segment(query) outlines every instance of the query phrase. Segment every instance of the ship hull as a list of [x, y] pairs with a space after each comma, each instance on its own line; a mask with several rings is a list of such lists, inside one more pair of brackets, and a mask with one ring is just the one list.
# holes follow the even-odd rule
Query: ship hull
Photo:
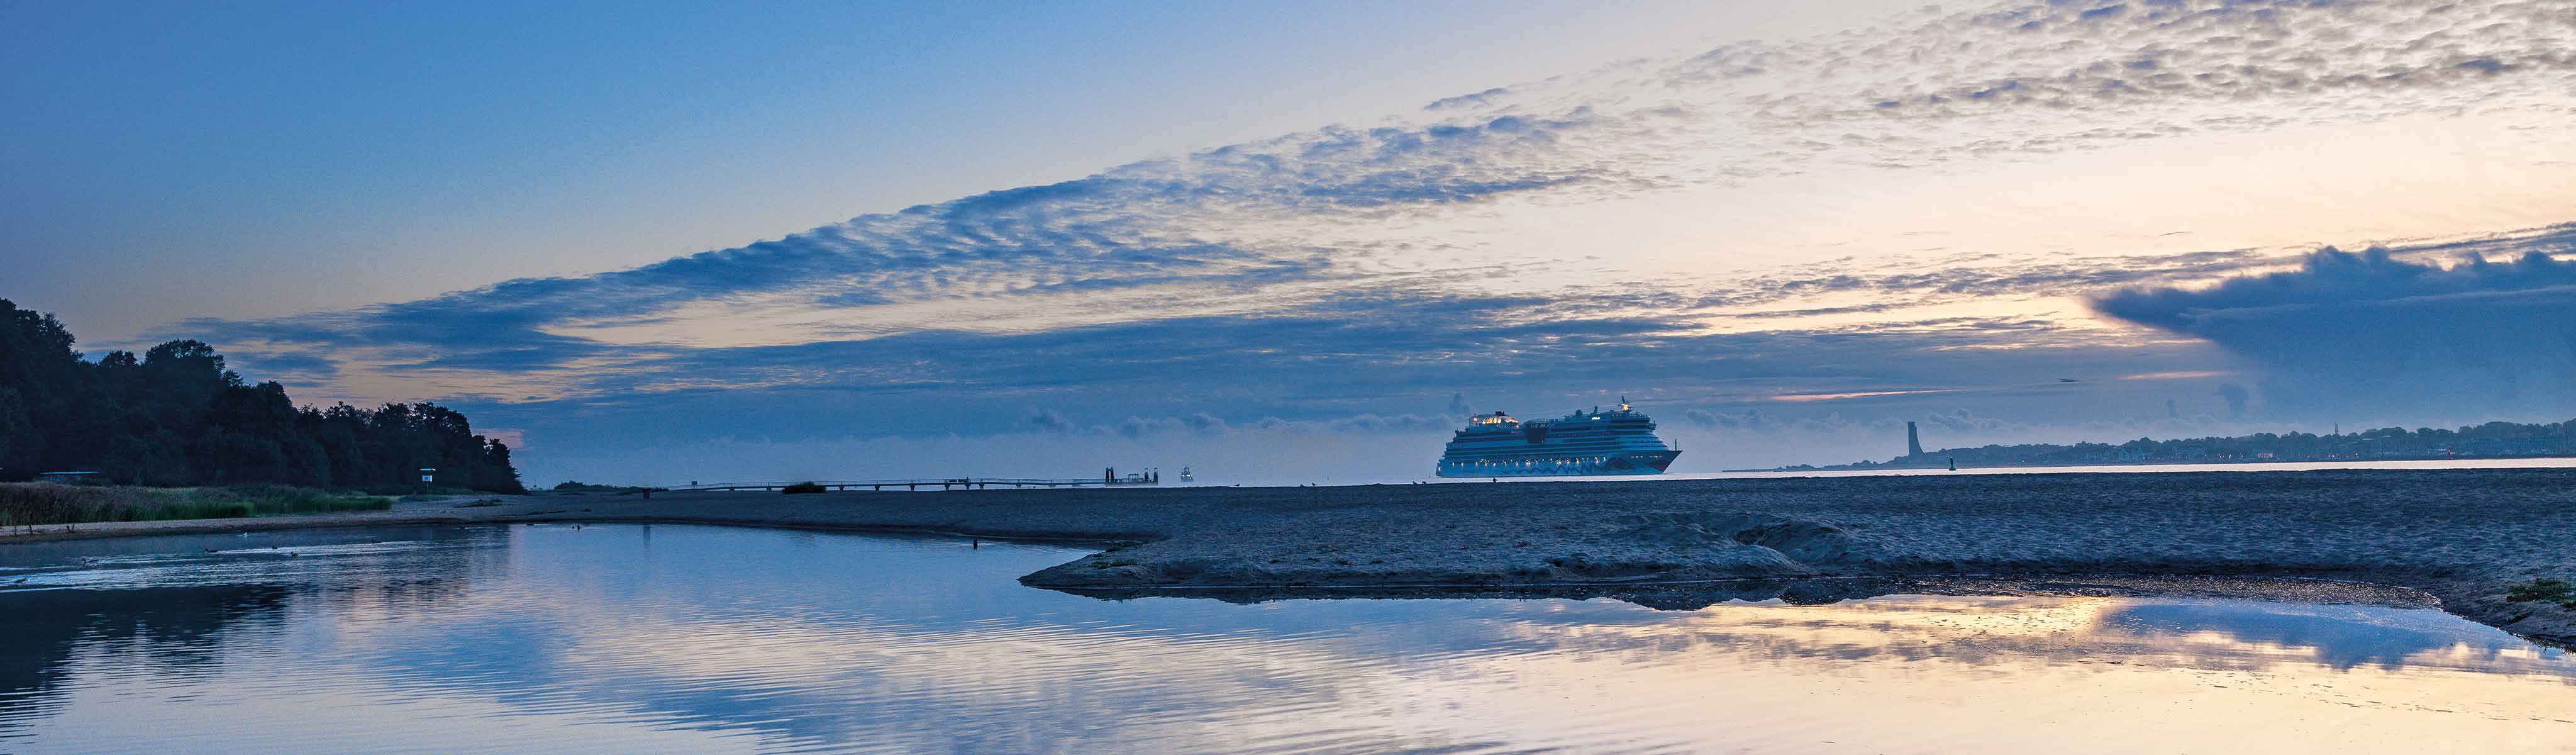
[[1501, 460], [1466, 459], [1441, 461], [1435, 474], [1440, 477], [1464, 478], [1652, 475], [1664, 473], [1680, 452], [1675, 450], [1618, 453], [1605, 456], [1550, 459], [1545, 458]]

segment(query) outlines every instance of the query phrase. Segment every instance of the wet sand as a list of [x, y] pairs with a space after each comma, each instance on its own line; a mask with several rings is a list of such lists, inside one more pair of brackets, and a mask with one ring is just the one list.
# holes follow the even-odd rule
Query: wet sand
[[[1643, 598], [1684, 607], [1692, 601], [1776, 596], [1791, 600], [1888, 589], [1968, 589], [1956, 577], [1998, 577], [2042, 589], [2156, 592], [2159, 577], [2304, 577], [2324, 599], [2342, 599], [2354, 582], [2422, 590], [2454, 614], [2547, 642], [2576, 643], [2576, 612], [2549, 601], [2509, 602], [2507, 588], [2540, 577], [2576, 578], [2576, 470], [2411, 470], [2215, 473], [2024, 474], [1321, 487], [825, 493], [682, 493], [506, 497], [499, 505], [467, 506], [472, 497], [400, 505], [391, 511], [296, 517], [54, 526], [0, 535], [0, 542], [134, 534], [409, 523], [564, 521], [679, 522], [923, 532], [1104, 542], [1109, 550], [1022, 577], [1026, 585], [1112, 596], [1167, 593], [1238, 599], [1439, 589], [1500, 594], [1537, 590]], [[2175, 589], [2202, 590], [2228, 582], [2199, 580]], [[1676, 584], [1713, 580], [1743, 581], [1722, 586]]]

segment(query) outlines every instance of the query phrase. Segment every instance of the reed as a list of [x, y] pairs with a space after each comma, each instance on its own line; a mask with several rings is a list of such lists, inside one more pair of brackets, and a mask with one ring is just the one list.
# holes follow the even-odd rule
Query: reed
[[2558, 603], [2561, 607], [2576, 611], [2576, 584], [2563, 579], [2535, 577], [2530, 583], [2511, 586], [2507, 592], [2507, 602], [2523, 602], [2542, 601]]
[[0, 528], [95, 522], [230, 518], [280, 514], [300, 514], [389, 509], [394, 501], [386, 497], [268, 484], [185, 488], [158, 488], [134, 486], [79, 486], [48, 483], [0, 483]]

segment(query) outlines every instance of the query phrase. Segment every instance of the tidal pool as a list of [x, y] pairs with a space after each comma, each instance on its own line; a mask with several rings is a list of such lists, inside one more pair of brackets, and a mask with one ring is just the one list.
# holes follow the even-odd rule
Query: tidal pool
[[1088, 552], [1059, 546], [696, 526], [556, 525], [410, 528], [101, 540], [0, 546], [0, 753], [278, 752], [1857, 752], [2576, 752], [2576, 657], [2429, 609], [2197, 599], [1895, 595], [1818, 605], [1737, 602], [1666, 611], [1607, 599], [1339, 599], [1238, 604], [1174, 596], [1112, 601], [1023, 587], [1013, 578]]

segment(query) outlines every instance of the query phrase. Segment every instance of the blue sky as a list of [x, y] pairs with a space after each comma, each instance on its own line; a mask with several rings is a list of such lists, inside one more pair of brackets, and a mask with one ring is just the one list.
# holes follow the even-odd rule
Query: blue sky
[[2571, 276], [2576, 4], [2510, 2], [1671, 5], [1488, 4], [868, 6], [160, 6], [3, 8], [0, 220], [11, 268], [0, 294], [64, 315], [97, 348], [201, 337], [307, 400], [442, 399], [522, 445], [531, 479], [1078, 473], [1104, 465], [1193, 465], [1244, 481], [1396, 479], [1417, 474], [1464, 413], [1502, 408], [1533, 416], [1634, 395], [1685, 443], [1682, 471], [1884, 456], [1891, 427], [1918, 420], [1936, 445], [2576, 416], [2576, 274]]

